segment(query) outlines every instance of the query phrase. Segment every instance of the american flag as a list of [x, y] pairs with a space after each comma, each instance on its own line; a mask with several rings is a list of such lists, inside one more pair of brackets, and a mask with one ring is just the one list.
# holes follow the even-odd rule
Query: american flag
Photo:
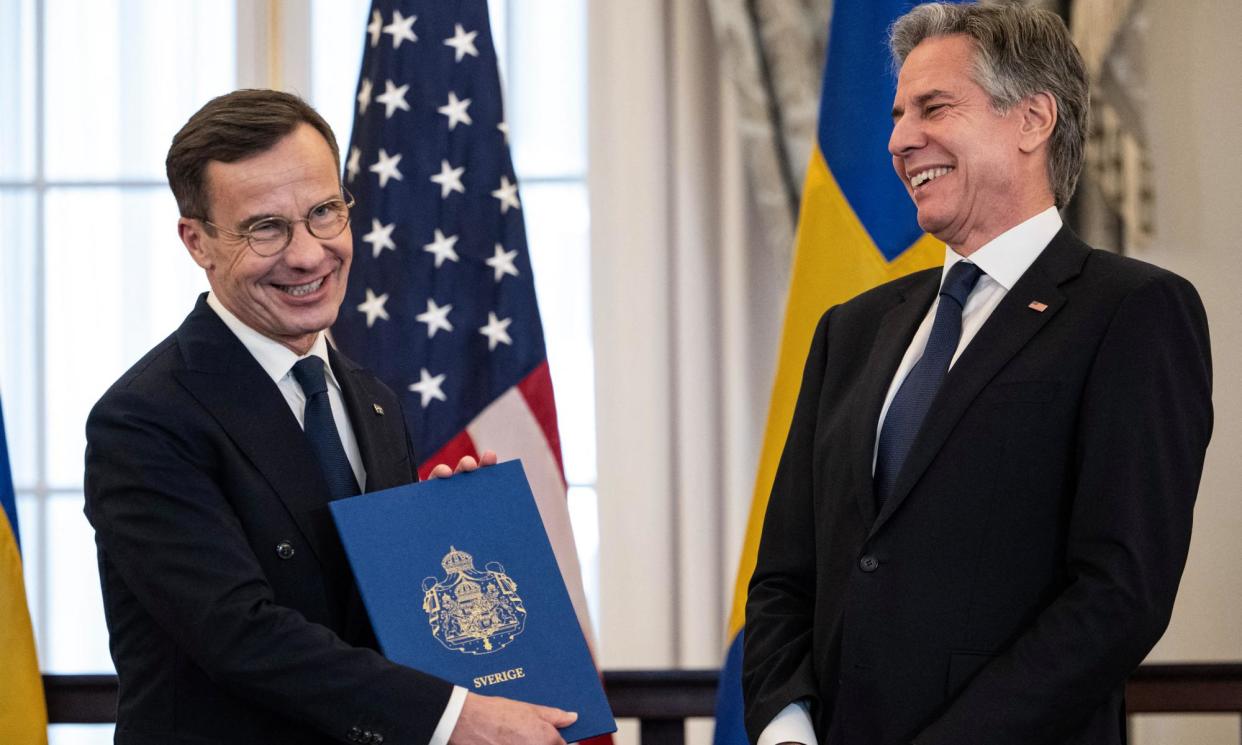
[[371, 8], [356, 99], [354, 128], [346, 158], [345, 184], [358, 201], [350, 217], [355, 247], [348, 291], [332, 335], [337, 346], [348, 356], [372, 370], [401, 396], [422, 477], [437, 463], [455, 464], [461, 456], [494, 449], [502, 459], [521, 458], [587, 639], [591, 638], [580, 571], [569, 521], [554, 398], [524, 230], [522, 206], [509, 150], [497, 62], [485, 0], [375, 0]]

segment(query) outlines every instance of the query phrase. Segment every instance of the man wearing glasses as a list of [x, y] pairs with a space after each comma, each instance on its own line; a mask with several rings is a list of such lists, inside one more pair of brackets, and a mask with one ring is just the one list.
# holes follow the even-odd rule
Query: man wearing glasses
[[[344, 298], [353, 247], [348, 215], [354, 200], [341, 185], [339, 154], [329, 125], [297, 96], [266, 90], [241, 90], [209, 101], [175, 136], [165, 165], [180, 212], [178, 234], [195, 262], [204, 269], [211, 289], [174, 333], [143, 357], [101, 399], [87, 420], [86, 514], [96, 531], [103, 598], [120, 688], [115, 742], [136, 745], [179, 743], [560, 743], [556, 728], [569, 725], [573, 714], [473, 693], [381, 657], [328, 510], [330, 500], [408, 483], [417, 478], [398, 398], [377, 379], [339, 354], [324, 338]], [[458, 470], [476, 468], [474, 459], [463, 459]], [[443, 464], [434, 475], [450, 475]]]

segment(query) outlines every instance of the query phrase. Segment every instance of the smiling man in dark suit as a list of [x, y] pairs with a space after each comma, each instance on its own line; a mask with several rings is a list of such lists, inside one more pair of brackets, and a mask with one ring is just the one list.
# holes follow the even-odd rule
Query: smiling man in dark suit
[[894, 168], [916, 203], [920, 227], [946, 242], [946, 266], [893, 281], [826, 312], [815, 332], [792, 425], [772, 493], [747, 606], [743, 680], [748, 730], [753, 741], [875, 745], [1112, 745], [1125, 742], [1124, 682], [1162, 634], [1168, 622], [1190, 540], [1192, 511], [1212, 424], [1210, 353], [1205, 313], [1190, 283], [1154, 266], [1088, 248], [1063, 226], [1057, 211], [1073, 194], [1082, 159], [1089, 94], [1081, 58], [1057, 16], [1023, 6], [928, 5], [915, 8], [893, 26], [891, 43], [900, 66], [889, 147]]
[[[172, 141], [166, 168], [180, 210], [179, 235], [211, 286], [181, 326], [119, 379], [93, 409], [87, 424], [86, 513], [96, 532], [104, 605], [120, 687], [116, 743], [138, 745], [185, 743], [562, 743], [556, 729], [575, 720], [568, 712], [473, 693], [381, 657], [329, 513], [330, 500], [409, 483], [417, 478], [399, 401], [380, 381], [332, 349], [325, 337], [344, 297], [353, 246], [348, 220], [353, 198], [342, 188], [336, 140], [326, 122], [298, 97], [273, 91], [245, 90], [215, 98], [192, 117]], [[457, 467], [467, 471], [479, 465], [467, 457]], [[451, 475], [443, 464], [432, 475]]]

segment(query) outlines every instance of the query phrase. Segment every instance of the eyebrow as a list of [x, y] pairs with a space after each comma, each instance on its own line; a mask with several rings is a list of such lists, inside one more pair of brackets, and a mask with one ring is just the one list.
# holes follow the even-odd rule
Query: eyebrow
[[280, 215], [268, 213], [268, 214], [253, 215], [240, 222], [237, 227], [243, 232], [247, 230], [257, 223], [274, 218], [287, 219]]
[[[287, 221], [289, 220], [282, 215], [271, 213], [264, 213], [250, 216], [237, 224], [239, 231], [244, 232], [254, 225], [265, 220], [275, 218]], [[343, 200], [343, 196], [340, 194], [326, 198], [316, 202], [308, 209], [308, 213], [318, 207], [330, 202], [337, 200]]]
[[[917, 108], [921, 108], [932, 100], [951, 97], [950, 92], [939, 89], [934, 89], [914, 97], [914, 102]], [[904, 113], [904, 109], [899, 105], [895, 105], [892, 110], [891, 115], [894, 121]]]

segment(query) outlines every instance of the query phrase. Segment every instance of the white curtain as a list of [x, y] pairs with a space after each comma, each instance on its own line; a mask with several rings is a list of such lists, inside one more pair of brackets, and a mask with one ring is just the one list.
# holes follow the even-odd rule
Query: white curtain
[[605, 668], [717, 667], [722, 661], [724, 624], [750, 498], [762, 419], [766, 408], [784, 295], [784, 269], [768, 250], [755, 250], [757, 227], [746, 191], [730, 87], [722, 82], [705, 1], [633, 0], [589, 4], [590, 93], [589, 104], [592, 271], [599, 456], [600, 546], [600, 653]]

